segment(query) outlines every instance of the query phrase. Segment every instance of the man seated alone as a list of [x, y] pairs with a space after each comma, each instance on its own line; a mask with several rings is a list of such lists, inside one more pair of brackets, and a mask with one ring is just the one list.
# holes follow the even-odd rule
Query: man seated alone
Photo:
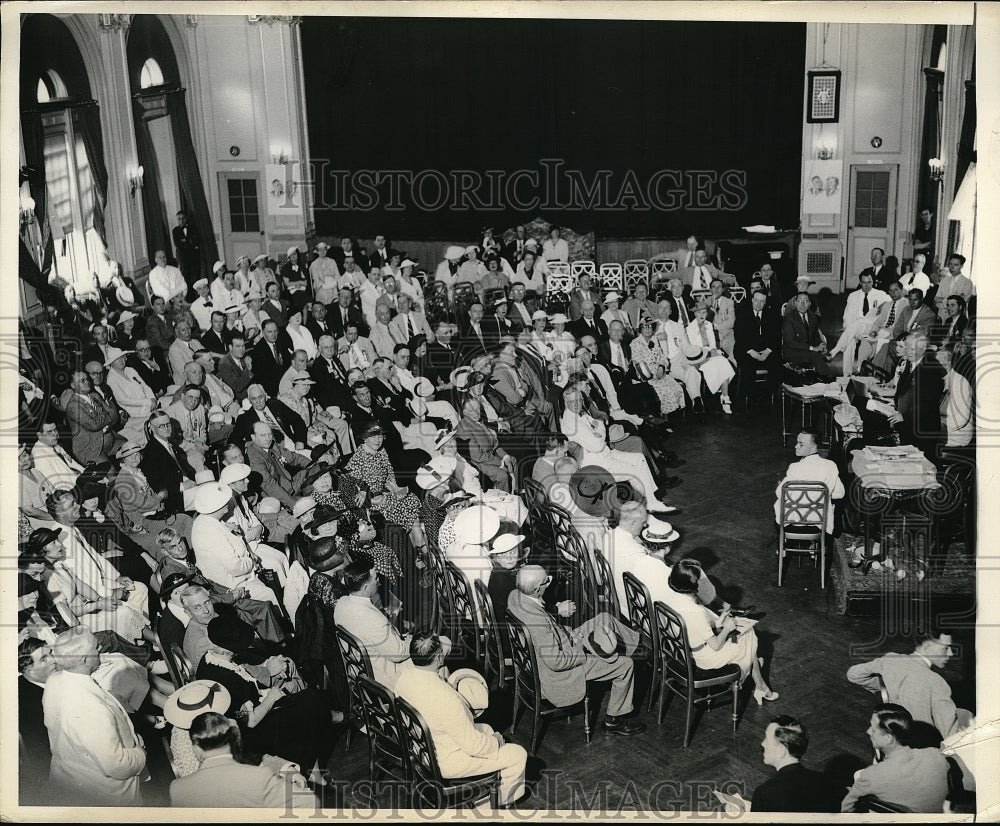
[[[410, 635], [402, 636], [388, 617], [373, 604], [372, 597], [379, 592], [379, 575], [370, 559], [360, 557], [344, 569], [344, 581], [349, 593], [337, 600], [334, 612], [334, 620], [337, 626], [354, 635], [366, 649], [371, 661], [375, 681], [392, 691], [396, 691], [396, 683], [402, 673], [413, 667], [410, 657]], [[442, 644], [448, 654], [452, 645], [448, 637], [442, 637]]]
[[420, 713], [429, 729], [430, 738], [433, 742], [442, 778], [458, 778], [500, 771], [499, 804], [506, 806], [518, 800], [525, 791], [524, 781], [527, 752], [521, 745], [504, 742], [503, 736], [484, 723], [475, 724], [473, 713], [468, 703], [459, 692], [441, 676], [447, 653], [441, 637], [429, 634], [415, 634], [409, 642], [409, 656], [413, 667], [400, 674], [395, 687], [396, 696], [408, 702]]
[[[776, 501], [774, 506], [775, 522], [781, 519], [781, 488], [787, 482], [816, 482], [825, 484], [830, 494], [830, 501], [826, 516], [825, 532], [832, 535], [834, 527], [834, 501], [843, 498], [845, 490], [835, 463], [818, 455], [818, 433], [810, 428], [804, 428], [798, 432], [795, 448], [795, 454], [800, 460], [791, 464], [776, 489]], [[786, 524], [791, 524], [805, 518], [792, 507], [785, 515]]]
[[855, 773], [853, 784], [842, 801], [841, 812], [851, 812], [860, 798], [871, 794], [884, 802], [903, 807], [912, 813], [941, 813], [948, 791], [948, 762], [937, 748], [913, 748], [908, 744], [913, 720], [909, 712], [900, 705], [888, 703], [877, 706], [872, 715], [867, 732], [873, 747], [883, 753], [885, 759]]
[[933, 629], [923, 635], [912, 654], [889, 653], [874, 660], [853, 666], [847, 672], [847, 680], [878, 694], [883, 683], [890, 702], [903, 706], [912, 716], [913, 720], [932, 724], [944, 739], [971, 724], [972, 716], [969, 711], [957, 708], [952, 698], [950, 686], [942, 676], [934, 672], [933, 667], [944, 668], [952, 654], [952, 639], [950, 635]]
[[[547, 612], [542, 595], [552, 579], [540, 565], [526, 565], [518, 572], [516, 580], [517, 590], [509, 594], [508, 613], [523, 623], [534, 647], [543, 697], [557, 707], [571, 706], [585, 699], [588, 680], [613, 681], [602, 731], [611, 734], [635, 735], [645, 731], [646, 725], [628, 717], [633, 709], [634, 674], [632, 656], [640, 657], [644, 652], [637, 652], [639, 634], [608, 614], [601, 614], [571, 631], [558, 624]], [[624, 656], [619, 655], [619, 640], [624, 647]]]

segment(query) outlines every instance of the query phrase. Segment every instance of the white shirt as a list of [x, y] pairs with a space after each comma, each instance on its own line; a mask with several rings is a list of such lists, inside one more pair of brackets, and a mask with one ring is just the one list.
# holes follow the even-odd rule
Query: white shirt
[[237, 306], [243, 303], [243, 294], [237, 285], [233, 290], [226, 287], [222, 278], [218, 277], [211, 283], [211, 291], [214, 308], [213, 309], [218, 311], [225, 312], [229, 306]]
[[225, 524], [212, 516], [201, 514], [195, 518], [192, 526], [191, 543], [195, 554], [196, 564], [206, 578], [230, 590], [240, 587], [255, 576], [255, 564], [245, 540], [241, 537], [234, 535]]
[[967, 446], [971, 441], [975, 430], [975, 418], [973, 414], [973, 396], [971, 387], [966, 377], [954, 370], [948, 370], [945, 381], [945, 388], [948, 393], [945, 409], [945, 420], [947, 431], [947, 447]]
[[220, 311], [224, 311], [225, 307], [219, 308], [213, 303], [210, 295], [208, 298], [200, 297], [195, 300], [191, 305], [190, 309], [201, 330], [206, 331], [211, 327], [211, 314], [218, 309]]
[[186, 294], [187, 287], [180, 270], [170, 265], [155, 266], [150, 270], [149, 277], [150, 288], [153, 294], [168, 300], [179, 294]]
[[31, 453], [36, 471], [55, 489], [60, 488], [72, 488], [76, 483], [77, 477], [83, 470], [83, 466], [58, 444], [52, 448], [38, 441], [33, 447]]
[[905, 292], [909, 292], [912, 288], [921, 290], [925, 297], [930, 287], [930, 280], [928, 275], [924, 272], [918, 273], [908, 273], [900, 278], [900, 282]]
[[374, 606], [369, 598], [353, 594], [340, 597], [336, 604], [334, 618], [337, 625], [355, 636], [365, 647], [370, 657], [375, 681], [392, 691], [396, 690], [397, 680], [404, 671], [414, 669], [409, 656], [409, 644], [381, 611]]
[[547, 261], [553, 261], [569, 262], [569, 252], [567, 240], [561, 238], [554, 242], [551, 238], [544, 241], [542, 249], [542, 258]]
[[318, 354], [318, 349], [311, 333], [306, 327], [300, 325], [296, 328], [289, 324], [285, 329], [291, 339], [293, 346], [293, 350], [304, 350], [309, 360], [314, 359]]

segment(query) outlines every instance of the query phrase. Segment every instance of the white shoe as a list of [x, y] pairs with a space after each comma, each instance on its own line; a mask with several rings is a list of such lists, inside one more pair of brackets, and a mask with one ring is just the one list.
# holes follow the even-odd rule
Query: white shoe
[[732, 413], [731, 403], [729, 399], [721, 399], [721, 405], [722, 409], [725, 414], [731, 415]]
[[654, 500], [654, 506], [649, 509], [656, 512], [669, 513], [675, 512], [679, 509], [675, 506], [668, 505], [658, 500]]

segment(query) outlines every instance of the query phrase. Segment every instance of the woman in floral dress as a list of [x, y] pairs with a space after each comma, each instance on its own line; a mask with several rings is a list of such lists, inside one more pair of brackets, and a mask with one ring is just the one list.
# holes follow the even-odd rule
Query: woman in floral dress
[[639, 333], [630, 344], [631, 357], [638, 375], [654, 389], [659, 399], [662, 414], [666, 415], [678, 409], [683, 408], [685, 404], [684, 391], [681, 385], [669, 374], [670, 362], [653, 333], [654, 323], [651, 318], [647, 317], [640, 322]]

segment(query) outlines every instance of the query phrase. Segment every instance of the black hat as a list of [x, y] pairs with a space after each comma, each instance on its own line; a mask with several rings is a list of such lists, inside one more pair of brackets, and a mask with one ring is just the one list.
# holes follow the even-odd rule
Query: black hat
[[347, 557], [337, 546], [336, 537], [325, 537], [310, 544], [308, 555], [308, 565], [312, 570], [322, 572], [330, 570], [343, 564]]
[[324, 504], [320, 504], [315, 509], [312, 520], [308, 525], [309, 530], [314, 530], [319, 527], [333, 521], [337, 521], [342, 517], [343, 512], [329, 505]]
[[208, 624], [207, 631], [209, 640], [214, 644], [236, 654], [246, 652], [254, 644], [254, 632], [252, 628], [241, 621], [235, 613], [227, 613], [214, 617]]
[[168, 601], [172, 593], [179, 588], [191, 583], [194, 581], [194, 575], [186, 573], [176, 572], [169, 575], [162, 581], [160, 591], [160, 599], [165, 602]]
[[48, 528], [38, 528], [31, 533], [26, 543], [25, 550], [35, 553], [43, 553], [45, 546], [61, 536], [63, 532], [63, 529], [56, 530]]

